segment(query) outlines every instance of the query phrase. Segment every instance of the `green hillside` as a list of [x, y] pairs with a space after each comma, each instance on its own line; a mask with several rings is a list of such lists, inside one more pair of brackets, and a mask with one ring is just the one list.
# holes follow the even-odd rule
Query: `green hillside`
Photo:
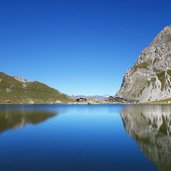
[[0, 72], [0, 104], [42, 104], [67, 103], [71, 101], [71, 99], [66, 95], [42, 83], [36, 81], [34, 82], [30, 82], [25, 80], [10, 76], [4, 73]]

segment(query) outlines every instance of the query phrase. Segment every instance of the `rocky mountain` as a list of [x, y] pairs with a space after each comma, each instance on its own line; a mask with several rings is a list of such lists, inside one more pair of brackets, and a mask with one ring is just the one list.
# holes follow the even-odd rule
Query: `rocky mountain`
[[32, 82], [30, 81], [25, 80], [19, 77], [16, 77], [10, 76], [2, 72], [0, 72], [0, 104], [42, 104], [61, 103], [66, 103], [70, 102], [71, 99], [66, 95], [44, 84], [37, 81]]
[[167, 26], [161, 31], [149, 46], [145, 49], [143, 51], [136, 62], [134, 66], [127, 71], [123, 79], [123, 82], [120, 89], [116, 95], [116, 97], [118, 97], [126, 99], [130, 101], [139, 102], [137, 103], [158, 102], [164, 103], [167, 102], [171, 102], [171, 26]]
[[170, 171], [171, 166], [171, 162], [170, 158], [171, 154], [171, 116], [170, 112], [171, 110], [171, 106], [169, 105], [161, 105], [157, 106], [149, 105], [135, 105], [133, 106], [129, 106], [124, 109], [121, 113], [122, 120], [126, 131], [133, 139], [135, 139], [144, 155], [148, 157], [156, 166], [160, 171]]

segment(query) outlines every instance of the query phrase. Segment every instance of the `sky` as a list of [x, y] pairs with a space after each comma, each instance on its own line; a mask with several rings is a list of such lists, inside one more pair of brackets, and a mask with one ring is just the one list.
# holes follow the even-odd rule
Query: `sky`
[[47, 84], [69, 95], [114, 95], [119, 89], [124, 75], [128, 68], [132, 67], [144, 48], [147, 47], [157, 34], [166, 26], [171, 24], [171, 1], [167, 0], [89, 0], [0, 0], [0, 71], [12, 75], [17, 75], [32, 81], [36, 80]]

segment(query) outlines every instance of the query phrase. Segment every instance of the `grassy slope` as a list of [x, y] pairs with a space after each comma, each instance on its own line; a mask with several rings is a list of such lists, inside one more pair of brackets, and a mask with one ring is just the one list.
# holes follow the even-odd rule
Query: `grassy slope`
[[47, 85], [41, 83], [36, 81], [34, 82], [29, 82], [23, 83], [8, 75], [4, 73], [0, 73], [0, 104], [8, 103], [17, 104], [23, 103], [25, 104], [30, 103], [33, 101], [37, 104], [56, 103], [60, 102], [64, 103], [68, 103], [70, 100], [68, 96], [64, 94], [63, 94], [56, 90], [47, 86]]
[[164, 99], [156, 101], [150, 101], [149, 104], [171, 104], [171, 98], [166, 98], [168, 99]]

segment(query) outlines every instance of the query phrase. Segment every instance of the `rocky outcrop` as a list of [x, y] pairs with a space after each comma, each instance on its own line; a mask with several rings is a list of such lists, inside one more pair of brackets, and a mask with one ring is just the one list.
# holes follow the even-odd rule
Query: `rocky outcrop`
[[132, 102], [130, 101], [129, 101], [123, 98], [117, 97], [109, 96], [106, 101], [109, 103], [119, 104], [117, 103], [122, 104], [126, 103], [127, 104]]
[[171, 152], [171, 106], [161, 105], [163, 106], [156, 106], [146, 105], [142, 106], [138, 105], [133, 105], [135, 106], [129, 106], [124, 109], [121, 113], [121, 115], [125, 129], [132, 138], [134, 138], [139, 145], [142, 151], [147, 157], [152, 160], [159, 170], [164, 171], [170, 171], [171, 165], [171, 159], [170, 161]]
[[154, 40], [150, 45], [150, 46], [143, 51], [136, 62], [134, 66], [127, 71], [123, 79], [123, 82], [120, 89], [116, 95], [116, 97], [124, 98], [125, 99], [136, 102], [142, 103], [146, 103], [151, 101], [155, 101], [164, 99], [171, 98], [171, 27], [165, 27], [157, 36]]

